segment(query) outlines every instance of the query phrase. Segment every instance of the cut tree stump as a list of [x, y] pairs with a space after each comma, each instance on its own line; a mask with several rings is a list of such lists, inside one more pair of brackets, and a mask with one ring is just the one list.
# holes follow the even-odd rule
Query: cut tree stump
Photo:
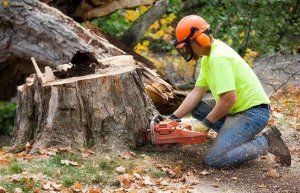
[[23, 144], [28, 141], [32, 141], [32, 146], [31, 153], [37, 152], [40, 148], [47, 148], [55, 146], [62, 147], [70, 147], [76, 150], [83, 148], [90, 147], [100, 152], [107, 151], [119, 152], [145, 144], [146, 136], [146, 129], [148, 128], [149, 120], [153, 115], [156, 110], [144, 90], [144, 86], [141, 80], [141, 69], [133, 64], [109, 66], [95, 74], [58, 80], [42, 83], [35, 78], [33, 82], [29, 82], [23, 85], [18, 87], [18, 103], [15, 124], [16, 132], [14, 138], [14, 144]]

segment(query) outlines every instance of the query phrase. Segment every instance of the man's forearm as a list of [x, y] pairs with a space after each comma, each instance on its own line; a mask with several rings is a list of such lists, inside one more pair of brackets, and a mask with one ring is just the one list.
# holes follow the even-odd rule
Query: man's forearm
[[234, 104], [236, 100], [236, 95], [235, 91], [231, 91], [227, 93], [226, 93], [220, 97], [220, 99], [216, 104], [212, 111], [208, 114], [206, 118], [213, 124], [219, 120], [219, 119], [228, 114], [229, 110], [231, 109]]
[[204, 94], [207, 90], [207, 88], [206, 87], [202, 87], [200, 88], [194, 88], [194, 90], [190, 93], [187, 96], [179, 107], [173, 114], [179, 118], [181, 118], [188, 114], [189, 113], [199, 104], [202, 99]]

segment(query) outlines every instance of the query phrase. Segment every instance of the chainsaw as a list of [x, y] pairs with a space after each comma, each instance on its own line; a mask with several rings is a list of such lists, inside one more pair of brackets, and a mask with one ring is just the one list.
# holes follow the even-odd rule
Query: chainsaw
[[154, 116], [150, 122], [150, 127], [147, 131], [147, 140], [153, 144], [157, 145], [170, 144], [179, 144], [183, 145], [194, 144], [204, 143], [206, 141], [207, 133], [205, 132], [200, 132], [192, 131], [192, 128], [190, 124], [184, 123], [179, 120], [174, 120], [168, 119], [164, 120], [162, 116], [158, 114]]

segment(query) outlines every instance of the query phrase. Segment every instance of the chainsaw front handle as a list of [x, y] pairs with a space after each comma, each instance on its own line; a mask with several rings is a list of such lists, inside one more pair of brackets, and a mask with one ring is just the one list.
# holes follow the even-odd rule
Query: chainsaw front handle
[[164, 120], [163, 116], [159, 114], [157, 114], [151, 119], [150, 123], [150, 127], [151, 139], [152, 144], [156, 143], [155, 142], [155, 135], [154, 124], [157, 122], [158, 123], [163, 120]]

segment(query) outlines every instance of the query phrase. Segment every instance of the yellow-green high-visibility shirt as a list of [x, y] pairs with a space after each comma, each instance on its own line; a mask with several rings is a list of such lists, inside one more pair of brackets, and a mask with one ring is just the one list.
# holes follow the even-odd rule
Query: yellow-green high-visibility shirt
[[233, 50], [230, 46], [219, 40], [214, 40], [211, 46], [211, 50], [209, 56], [203, 56], [201, 60], [201, 66], [199, 75], [196, 82], [195, 86], [202, 87], [209, 87], [216, 102], [219, 100], [221, 94], [226, 92], [235, 90], [237, 95], [237, 99], [232, 108], [230, 109], [229, 114], [234, 114], [239, 112], [244, 111], [254, 106], [262, 104], [269, 104], [270, 102], [259, 80], [252, 69], [250, 67], [239, 55], [238, 53]]

